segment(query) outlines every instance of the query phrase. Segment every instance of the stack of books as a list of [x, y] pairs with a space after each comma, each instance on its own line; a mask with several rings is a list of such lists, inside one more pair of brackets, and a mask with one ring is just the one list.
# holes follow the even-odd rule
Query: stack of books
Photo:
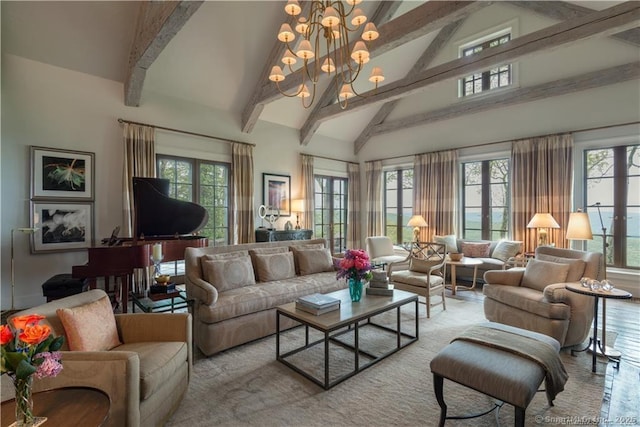
[[365, 291], [367, 295], [377, 295], [388, 296], [393, 295], [393, 287], [389, 283], [387, 275], [385, 271], [372, 271], [373, 276], [369, 283], [369, 287]]
[[315, 315], [319, 315], [336, 310], [340, 310], [340, 299], [339, 299], [318, 293], [313, 294], [301, 297], [296, 300], [296, 309], [304, 311]]

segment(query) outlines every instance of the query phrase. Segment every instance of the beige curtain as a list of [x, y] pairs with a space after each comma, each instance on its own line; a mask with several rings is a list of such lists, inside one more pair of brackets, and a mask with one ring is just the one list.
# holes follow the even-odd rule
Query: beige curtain
[[360, 165], [355, 163], [347, 163], [348, 183], [348, 187], [347, 191], [348, 199], [348, 218], [346, 242], [348, 249], [357, 248], [362, 248], [360, 211], [361, 199]]
[[314, 225], [314, 187], [315, 180], [314, 175], [314, 160], [313, 156], [301, 154], [301, 162], [302, 166], [301, 171], [301, 197], [304, 201], [304, 211], [302, 215], [301, 227], [304, 229], [309, 229], [315, 232]]
[[156, 177], [155, 142], [155, 127], [124, 123], [124, 129], [123, 133], [124, 145], [123, 188], [123, 225], [122, 236], [133, 236], [133, 221], [134, 205], [132, 177]]
[[559, 224], [561, 228], [549, 230], [549, 241], [561, 248], [567, 247], [567, 242], [565, 238], [566, 228], [571, 208], [573, 167], [573, 138], [571, 134], [563, 134], [515, 141], [512, 145], [511, 167], [512, 173], [511, 195], [512, 205], [513, 234], [515, 240], [523, 240], [525, 251], [534, 251], [537, 245], [537, 230], [525, 228], [535, 213], [550, 213]]
[[231, 166], [232, 176], [232, 186], [230, 206], [232, 206], [234, 215], [231, 225], [232, 227], [233, 244], [251, 243], [255, 241], [254, 210], [254, 189], [253, 146], [246, 144], [232, 143], [232, 162]]
[[433, 241], [433, 235], [456, 234], [456, 214], [458, 163], [458, 150], [450, 150], [416, 155], [414, 159], [414, 174], [415, 178], [413, 215], [422, 215], [429, 226], [421, 228], [420, 241]]
[[377, 236], [384, 235], [383, 226], [383, 195], [382, 178], [383, 174], [381, 161], [373, 161], [371, 162], [365, 162], [367, 201], [368, 210], [367, 213], [367, 236]]

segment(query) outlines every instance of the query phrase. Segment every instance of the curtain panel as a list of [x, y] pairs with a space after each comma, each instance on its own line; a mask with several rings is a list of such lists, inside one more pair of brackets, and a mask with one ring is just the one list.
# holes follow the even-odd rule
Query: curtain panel
[[128, 123], [124, 123], [123, 128], [124, 151], [123, 184], [123, 235], [133, 237], [133, 225], [134, 203], [132, 177], [156, 177], [155, 142], [155, 128], [150, 126], [145, 126]]
[[367, 207], [367, 236], [379, 236], [384, 235], [383, 226], [383, 195], [382, 178], [383, 174], [381, 161], [372, 161], [370, 162], [365, 162]]
[[362, 248], [360, 218], [361, 189], [360, 180], [360, 165], [353, 163], [347, 163], [348, 183], [348, 201], [347, 238], [346, 240], [347, 248]]
[[456, 212], [458, 172], [458, 150], [450, 150], [416, 155], [414, 159], [414, 187], [413, 214], [423, 216], [429, 226], [420, 229], [420, 241], [433, 241], [433, 235], [456, 234]]
[[538, 230], [525, 228], [535, 213], [550, 213], [559, 224], [561, 228], [548, 230], [549, 241], [561, 248], [567, 247], [567, 242], [565, 238], [566, 228], [571, 210], [573, 181], [573, 136], [569, 134], [555, 135], [521, 140], [513, 142], [511, 159], [512, 181], [511, 189], [513, 233], [514, 239], [524, 241], [524, 251], [532, 251], [536, 249]]
[[301, 165], [302, 163], [301, 172], [301, 197], [304, 201], [304, 211], [302, 216], [301, 227], [304, 229], [309, 229], [315, 232], [314, 225], [314, 210], [315, 206], [314, 201], [314, 184], [315, 180], [314, 175], [314, 160], [313, 156], [301, 154]]
[[253, 146], [246, 144], [232, 143], [232, 165], [231, 163], [232, 177], [231, 206], [233, 206], [234, 217], [231, 223], [232, 227], [233, 244], [251, 243], [255, 241], [254, 208], [254, 189]]

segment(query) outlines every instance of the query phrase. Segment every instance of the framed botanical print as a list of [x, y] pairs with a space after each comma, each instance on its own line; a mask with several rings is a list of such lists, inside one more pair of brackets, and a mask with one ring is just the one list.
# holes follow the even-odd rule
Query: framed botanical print
[[94, 200], [94, 153], [30, 146], [31, 160], [31, 199], [38, 199], [50, 198], [64, 199]]
[[36, 232], [31, 235], [31, 253], [37, 253], [81, 250], [92, 246], [94, 238], [93, 202], [65, 202], [61, 203], [54, 201], [31, 201], [31, 226], [37, 228]]
[[279, 215], [282, 217], [287, 217], [291, 215], [290, 199], [291, 195], [291, 179], [289, 175], [283, 175], [263, 173], [263, 203], [266, 208], [266, 215]]

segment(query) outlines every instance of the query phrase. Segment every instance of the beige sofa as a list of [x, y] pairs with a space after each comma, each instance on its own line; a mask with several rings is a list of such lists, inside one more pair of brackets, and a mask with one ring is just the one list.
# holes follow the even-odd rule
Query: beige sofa
[[[109, 396], [111, 402], [107, 426], [161, 426], [177, 408], [187, 388], [192, 367], [191, 315], [187, 313], [158, 313], [150, 314], [115, 314], [117, 331], [122, 344], [108, 351], [69, 351], [67, 341], [62, 348], [63, 370], [55, 377], [34, 380], [34, 387], [36, 391], [70, 387], [89, 387], [101, 390]], [[43, 315], [56, 336], [64, 334], [64, 328], [56, 313], [56, 309], [79, 307], [96, 301], [106, 296], [104, 291], [98, 289], [59, 299], [18, 313], [14, 316], [32, 313]]]
[[601, 279], [602, 254], [597, 252], [589, 252], [549, 247], [537, 247], [534, 260], [529, 260], [526, 268], [515, 268], [504, 271], [487, 271], [484, 276], [486, 284], [483, 286], [485, 315], [488, 320], [545, 334], [558, 340], [563, 347], [581, 344], [589, 334], [593, 317], [594, 298], [566, 290], [566, 282], [579, 282], [581, 277], [587, 277]]
[[[186, 286], [187, 296], [194, 300], [194, 339], [197, 346], [205, 355], [209, 356], [229, 348], [276, 333], [276, 319], [275, 308], [279, 305], [295, 301], [298, 297], [314, 293], [327, 293], [347, 287], [346, 281], [337, 279], [333, 260], [324, 239], [255, 243], [230, 246], [198, 248], [187, 248], [185, 254]], [[281, 318], [281, 328], [293, 327], [296, 323], [286, 318]]]

